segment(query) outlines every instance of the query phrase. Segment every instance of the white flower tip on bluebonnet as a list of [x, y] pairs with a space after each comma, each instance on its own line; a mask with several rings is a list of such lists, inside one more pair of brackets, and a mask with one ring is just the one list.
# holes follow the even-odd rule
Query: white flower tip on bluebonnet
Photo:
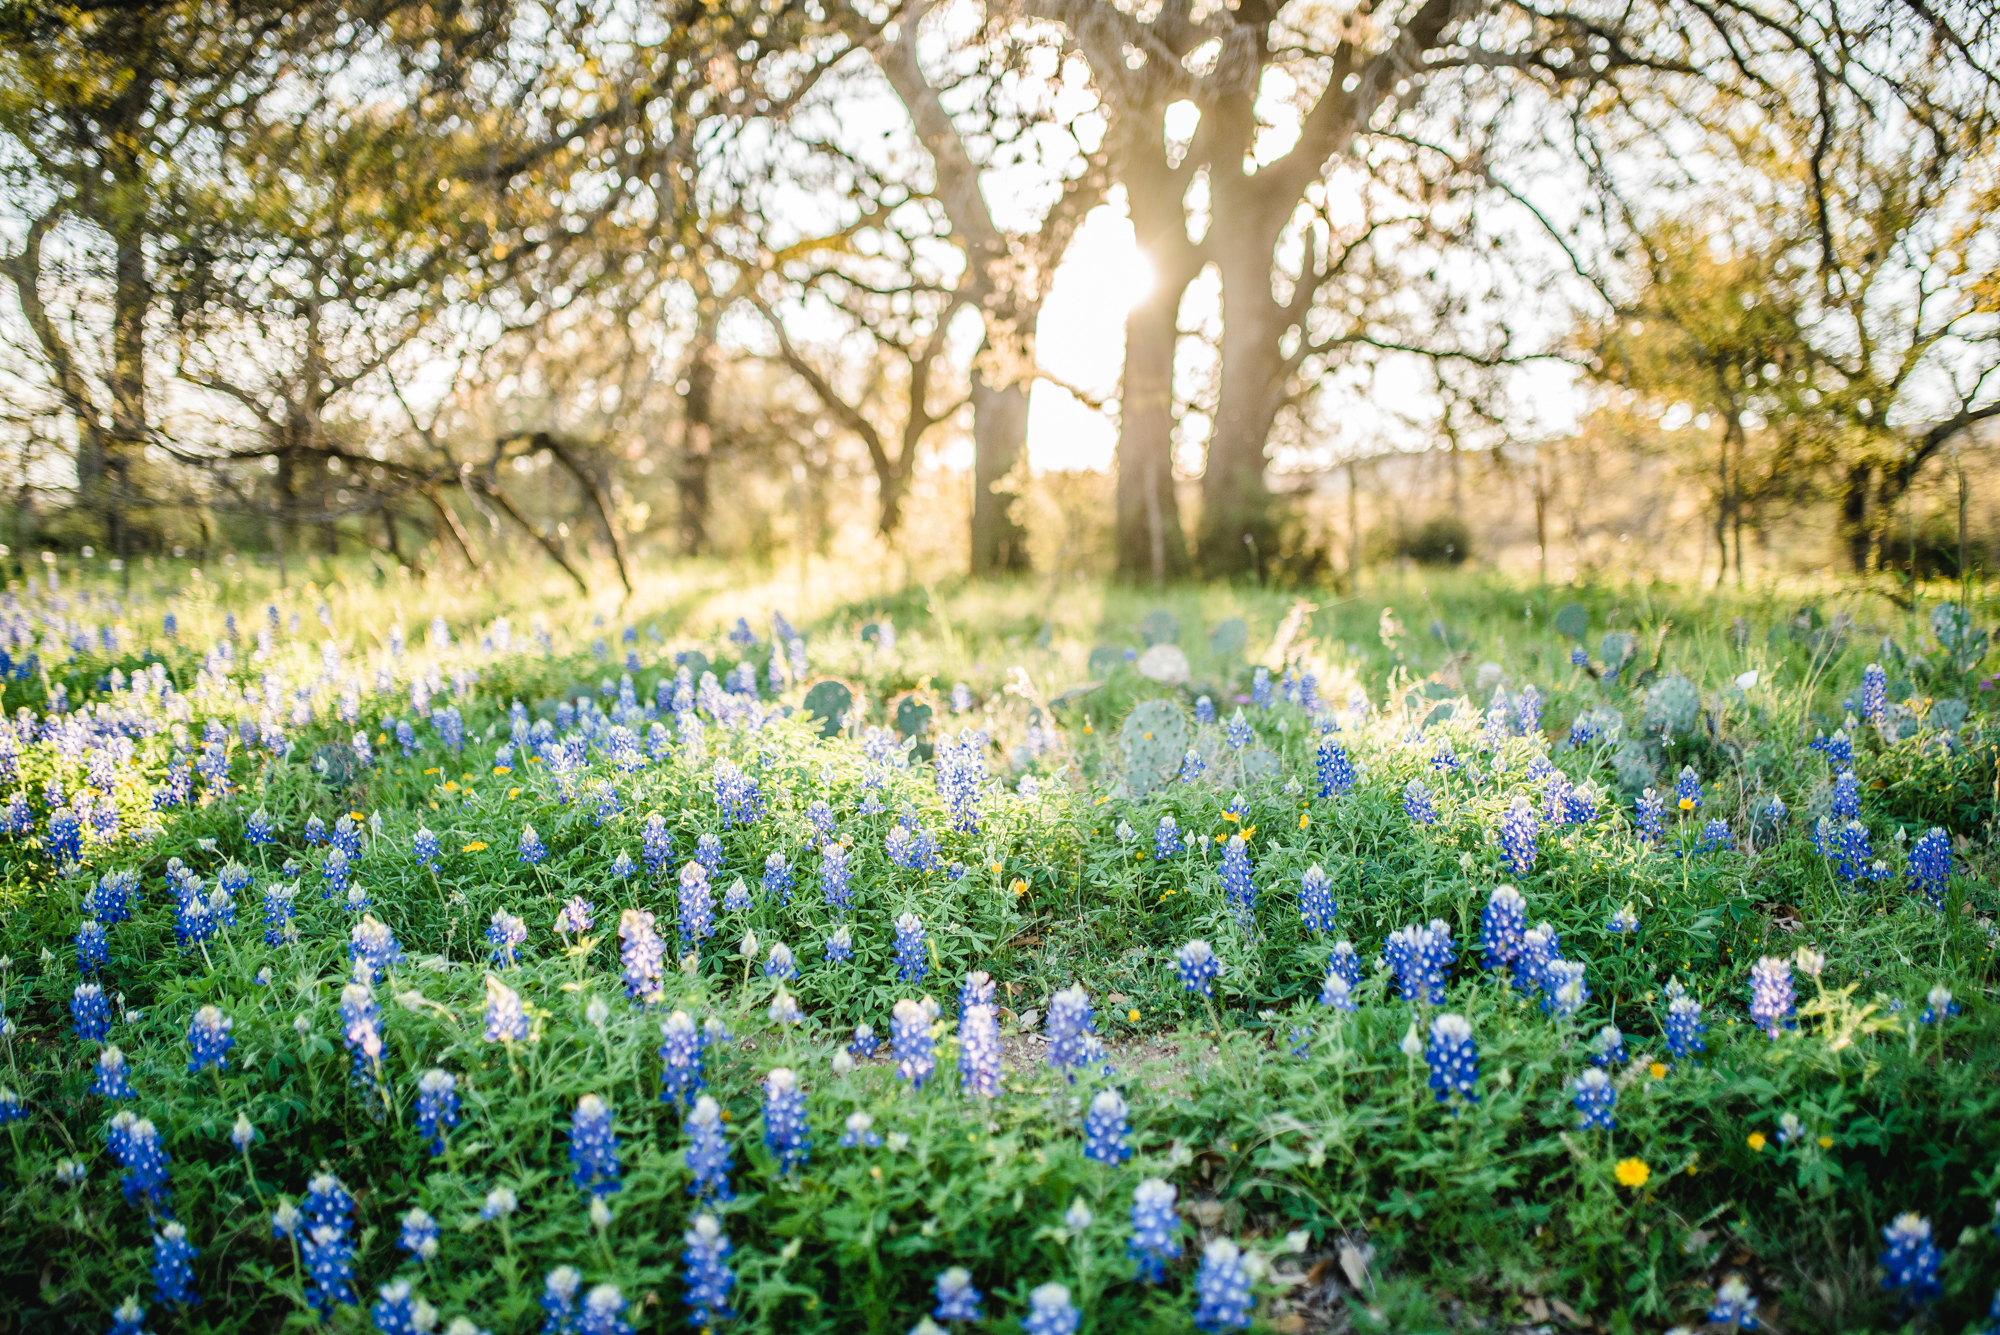
[[562, 1265], [549, 1272], [545, 1279], [545, 1287], [549, 1294], [558, 1297], [565, 1305], [573, 1299], [582, 1281], [582, 1273], [573, 1266]]
[[705, 1125], [714, 1125], [720, 1122], [720, 1108], [716, 1100], [708, 1095], [700, 1095], [689, 1115], [689, 1121]]
[[946, 1331], [933, 1320], [930, 1316], [926, 1315], [910, 1330], [909, 1335], [947, 1335]]
[[758, 939], [753, 931], [746, 931], [739, 945], [739, 954], [746, 962], [755, 960], [759, 950], [759, 944]]
[[255, 1129], [246, 1113], [239, 1111], [230, 1135], [231, 1142], [241, 1151], [247, 1151], [256, 1139]]
[[137, 1326], [143, 1320], [144, 1310], [135, 1297], [127, 1297], [114, 1312], [114, 1318], [119, 1324]]
[[1472, 1030], [1469, 1021], [1461, 1015], [1453, 1013], [1447, 1013], [1438, 1016], [1432, 1023], [1431, 1030], [1433, 1036], [1441, 1040], [1455, 1045], [1463, 1043], [1470, 1039]]
[[1423, 1055], [1425, 1045], [1416, 1023], [1412, 1021], [1399, 1046], [1406, 1057], [1417, 1058]]
[[722, 1229], [718, 1220], [711, 1214], [704, 1212], [694, 1217], [685, 1239], [692, 1245], [698, 1245], [710, 1249], [721, 1235]]
[[515, 1212], [518, 1207], [518, 1198], [510, 1188], [496, 1187], [487, 1193], [481, 1213], [483, 1218], [492, 1219], [505, 1218]]
[[65, 1158], [58, 1161], [54, 1171], [58, 1182], [68, 1187], [81, 1182], [88, 1173], [85, 1165], [75, 1160]]
[[603, 1196], [593, 1195], [589, 1207], [589, 1217], [593, 1226], [600, 1231], [608, 1227], [612, 1221], [612, 1213]]
[[897, 1132], [889, 1132], [885, 1138], [887, 1146], [892, 1152], [900, 1153], [908, 1148], [910, 1141], [909, 1133]]
[[1204, 1259], [1214, 1266], [1234, 1266], [1241, 1255], [1241, 1250], [1238, 1245], [1228, 1238], [1218, 1237], [1209, 1241], [1204, 1248]]
[[1125, 1100], [1115, 1090], [1107, 1089], [1101, 1091], [1094, 1097], [1090, 1106], [1091, 1112], [1101, 1117], [1124, 1118], [1129, 1110]]
[[1311, 1242], [1311, 1233], [1306, 1230], [1294, 1230], [1287, 1233], [1285, 1237], [1285, 1252], [1296, 1255], [1302, 1255], [1309, 1249]]
[[1132, 841], [1136, 836], [1136, 832], [1128, 822], [1121, 819], [1115, 829], [1115, 835], [1122, 844]]
[[593, 995], [586, 1006], [585, 1017], [588, 1023], [597, 1028], [602, 1028], [609, 1018], [610, 1008], [602, 997]]
[[1809, 977], [1816, 979], [1820, 977], [1825, 967], [1826, 960], [1823, 954], [1809, 947], [1800, 947], [1794, 957], [1794, 962], [1799, 971]]
[[1952, 1004], [1954, 1000], [1954, 994], [1947, 988], [1941, 985], [1932, 988], [1927, 995], [1927, 1002], [1933, 1011], [1942, 1015]]
[[1143, 1180], [1135, 1190], [1134, 1198], [1137, 1203], [1153, 1208], [1171, 1206], [1177, 1198], [1177, 1188], [1172, 1184], [1160, 1178], [1149, 1178]]
[[[177, 1221], [169, 1221], [161, 1230], [161, 1235], [170, 1242], [179, 1242], [185, 1240], [187, 1232], [185, 1225]], [[1924, 1225], [1924, 1233], [1928, 1235], [1928, 1225], [1927, 1220]], [[1915, 1216], [1904, 1216], [1909, 1219]]]
[[302, 1214], [294, 1204], [288, 1201], [282, 1201], [272, 1215], [272, 1223], [274, 1232], [289, 1236], [294, 1235], [302, 1219]]
[[773, 1094], [788, 1093], [797, 1085], [796, 1074], [788, 1068], [775, 1068], [768, 1073], [766, 1080], [767, 1087]]
[[852, 1072], [855, 1065], [853, 1057], [843, 1048], [835, 1052], [831, 1062], [832, 1071], [837, 1076], [843, 1076]]
[[1080, 1234], [1089, 1228], [1094, 1221], [1094, 1214], [1080, 1198], [1075, 1198], [1063, 1216], [1065, 1228], [1073, 1235]]
[[872, 1115], [864, 1111], [856, 1111], [848, 1116], [845, 1121], [845, 1128], [848, 1132], [859, 1135], [872, 1129], [874, 1119]]
[[1070, 1291], [1067, 1286], [1057, 1282], [1049, 1282], [1035, 1288], [1030, 1295], [1031, 1308], [1037, 1311], [1061, 1310], [1070, 1306]]

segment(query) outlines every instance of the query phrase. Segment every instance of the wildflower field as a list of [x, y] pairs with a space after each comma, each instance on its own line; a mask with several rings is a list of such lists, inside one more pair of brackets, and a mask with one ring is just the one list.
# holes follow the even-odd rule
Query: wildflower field
[[164, 566], [131, 575], [33, 569], [0, 605], [6, 720], [0, 731], [0, 1332], [22, 1331], [885, 1332], [2000, 1329], [2000, 1009], [1994, 1003], [2000, 777], [1985, 607], [1824, 592], [1750, 598], [1643, 586], [1537, 591], [1461, 575], [1315, 606], [1279, 592], [982, 586], [792, 608], [761, 592], [643, 591], [623, 609], [478, 604], [348, 577], [285, 590]]

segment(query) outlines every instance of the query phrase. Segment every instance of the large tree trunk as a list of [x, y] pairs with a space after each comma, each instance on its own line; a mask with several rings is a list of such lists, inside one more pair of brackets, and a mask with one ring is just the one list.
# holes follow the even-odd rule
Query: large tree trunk
[[1124, 579], [1160, 583], [1189, 574], [1189, 560], [1172, 473], [1172, 377], [1181, 289], [1163, 281], [1151, 295], [1128, 312], [1117, 461], [1115, 536], [1117, 574]]
[[697, 324], [686, 377], [687, 390], [683, 396], [682, 440], [676, 475], [679, 552], [685, 556], [701, 555], [709, 550], [709, 468], [713, 446], [714, 385], [716, 380], [715, 347], [720, 315], [718, 304], [704, 299]]
[[1256, 177], [1244, 182], [1217, 171], [1216, 214], [1211, 238], [1223, 283], [1223, 326], [1218, 407], [1203, 477], [1203, 501], [1198, 548], [1201, 566], [1205, 575], [1224, 577], [1261, 572], [1262, 561], [1273, 551], [1270, 497], [1265, 478], [1267, 440], [1281, 403], [1287, 367], [1280, 343], [1290, 318], [1270, 293], [1273, 253], [1283, 219], [1275, 219], [1263, 193], [1253, 188]]
[[1869, 494], [1873, 478], [1873, 467], [1865, 463], [1856, 463], [1849, 467], [1842, 498], [1841, 531], [1847, 547], [1851, 568], [1858, 573], [1867, 573], [1873, 538], [1867, 524]]
[[1016, 493], [1006, 487], [1025, 453], [1029, 399], [1028, 391], [1018, 383], [994, 387], [976, 370], [970, 387], [973, 407], [974, 485], [970, 541], [970, 574], [976, 578], [1022, 572], [1030, 568], [1025, 532], [1014, 513]]

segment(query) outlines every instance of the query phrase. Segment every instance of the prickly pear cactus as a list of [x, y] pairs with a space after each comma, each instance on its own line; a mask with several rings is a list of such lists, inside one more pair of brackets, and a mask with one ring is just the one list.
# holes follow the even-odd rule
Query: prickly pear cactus
[[1957, 698], [1938, 699], [1931, 705], [1926, 722], [1931, 729], [1941, 732], [1955, 733], [1963, 726], [1969, 714], [1969, 706], [1965, 700]]
[[1232, 658], [1243, 650], [1248, 640], [1247, 622], [1242, 618], [1229, 618], [1217, 624], [1210, 633], [1210, 652], [1218, 658]]
[[1619, 744], [1612, 756], [1612, 766], [1620, 786], [1625, 792], [1637, 795], [1655, 784], [1655, 768], [1645, 743], [1630, 739]]
[[1558, 633], [1581, 644], [1588, 630], [1589, 622], [1588, 611], [1583, 605], [1571, 602], [1558, 609], [1553, 618], [1553, 625]]
[[692, 650], [677, 658], [677, 666], [684, 666], [688, 669], [691, 680], [698, 682], [703, 674], [711, 671], [711, 663], [707, 656], [699, 650]]
[[1282, 776], [1282, 766], [1278, 756], [1267, 748], [1253, 747], [1242, 752], [1238, 759], [1239, 772], [1244, 782], [1256, 784], [1275, 782]]
[[1129, 788], [1136, 796], [1148, 792], [1176, 775], [1190, 739], [1191, 729], [1185, 717], [1176, 705], [1166, 700], [1149, 700], [1137, 705], [1127, 717], [1120, 730], [1120, 746], [1125, 762], [1125, 777]]
[[1700, 715], [1701, 699], [1698, 688], [1684, 676], [1674, 673], [1652, 684], [1646, 691], [1645, 720], [1647, 731], [1655, 735], [1684, 735], [1693, 731]]
[[893, 722], [898, 735], [905, 738], [923, 738], [928, 732], [934, 713], [932, 705], [914, 692], [902, 696], [897, 700], [893, 713]]
[[1964, 607], [1948, 602], [1935, 608], [1930, 617], [1932, 631], [1939, 644], [1951, 657], [1954, 667], [1961, 672], [1972, 671], [1984, 656], [1989, 644], [1988, 631], [1974, 629]]
[[1093, 648], [1088, 655], [1087, 669], [1091, 677], [1100, 679], [1110, 676], [1124, 661], [1123, 651], [1113, 646], [1101, 645]]
[[840, 680], [825, 677], [815, 682], [807, 689], [803, 701], [804, 712], [816, 722], [821, 737], [832, 737], [838, 734], [847, 715], [854, 710], [856, 697], [852, 688]]
[[1157, 609], [1146, 616], [1141, 624], [1141, 637], [1147, 646], [1178, 643], [1181, 631], [1178, 616], [1166, 609]]
[[353, 783], [358, 769], [358, 761], [351, 747], [337, 744], [328, 744], [321, 747], [314, 753], [311, 766], [328, 788], [336, 790], [345, 790]]
[[1603, 636], [1600, 645], [1600, 658], [1606, 667], [1615, 670], [1621, 669], [1634, 658], [1637, 650], [1637, 638], [1631, 632], [1611, 631]]

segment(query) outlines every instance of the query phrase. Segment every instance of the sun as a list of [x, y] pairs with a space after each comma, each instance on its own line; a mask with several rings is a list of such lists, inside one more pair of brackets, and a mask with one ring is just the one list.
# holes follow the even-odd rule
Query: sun
[[1029, 430], [1030, 463], [1036, 469], [1102, 469], [1109, 466], [1116, 433], [1109, 422], [1060, 386], [1071, 386], [1092, 395], [1115, 395], [1122, 367], [1126, 315], [1152, 292], [1156, 275], [1139, 245], [1120, 198], [1094, 209], [1080, 227], [1055, 275], [1037, 325], [1038, 362], [1055, 383], [1039, 382], [1032, 396]]

